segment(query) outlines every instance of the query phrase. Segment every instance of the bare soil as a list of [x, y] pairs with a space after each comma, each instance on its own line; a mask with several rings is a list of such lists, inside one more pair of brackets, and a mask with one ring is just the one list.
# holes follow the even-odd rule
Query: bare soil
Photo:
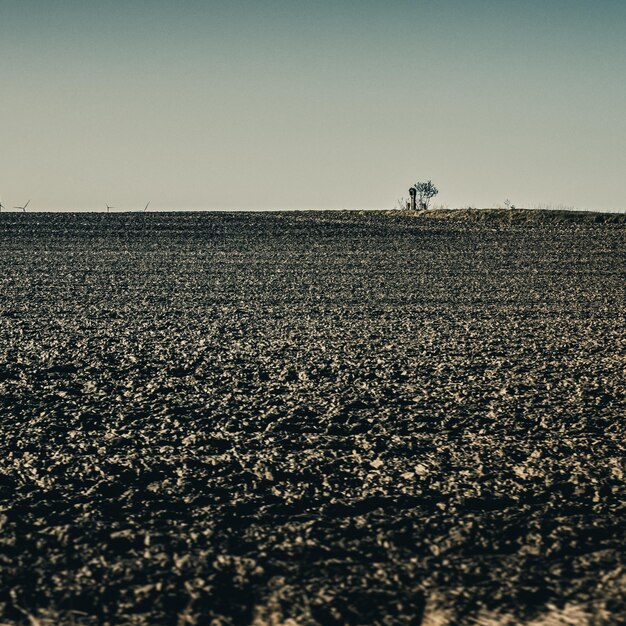
[[534, 223], [473, 219], [417, 219], [406, 213], [0, 214], [0, 624], [159, 625], [470, 624], [488, 614], [520, 624], [575, 606], [587, 624], [626, 624], [625, 344], [625, 224], [581, 220]]

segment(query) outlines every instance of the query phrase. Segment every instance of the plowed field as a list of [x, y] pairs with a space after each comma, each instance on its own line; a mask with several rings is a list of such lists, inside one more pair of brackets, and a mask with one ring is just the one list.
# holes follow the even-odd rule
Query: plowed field
[[626, 524], [624, 443], [626, 439], [625, 225], [582, 223], [518, 224], [418, 219], [400, 214], [329, 213], [29, 214], [0, 214], [0, 624], [264, 625], [403, 624], [539, 623], [547, 614], [576, 615], [580, 624], [626, 624]]

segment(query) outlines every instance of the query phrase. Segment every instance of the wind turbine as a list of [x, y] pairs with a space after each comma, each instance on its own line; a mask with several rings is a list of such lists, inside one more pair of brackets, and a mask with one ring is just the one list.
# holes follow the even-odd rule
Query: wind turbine
[[107, 204], [106, 203], [107, 213], [110, 213], [110, 209], [114, 209], [116, 207], [110, 206]]
[[150, 206], [150, 201], [148, 201], [148, 202], [145, 206], [143, 210], [143, 212], [146, 212], [148, 208], [149, 204]]
[[13, 208], [20, 209], [25, 213], [27, 207], [30, 202], [30, 198], [27, 203], [23, 206], [16, 206]]
[[1, 199], [0, 201], [0, 214], [2, 211], [2, 209], [6, 209], [6, 206], [2, 204]]

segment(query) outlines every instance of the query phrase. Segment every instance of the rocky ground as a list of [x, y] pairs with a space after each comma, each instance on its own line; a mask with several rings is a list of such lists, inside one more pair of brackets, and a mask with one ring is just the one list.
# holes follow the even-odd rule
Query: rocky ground
[[525, 223], [463, 219], [417, 219], [405, 214], [328, 213], [286, 214], [1, 214], [0, 228], [0, 624], [153, 625], [512, 624], [577, 624], [626, 624], [625, 351], [625, 224], [585, 222]]

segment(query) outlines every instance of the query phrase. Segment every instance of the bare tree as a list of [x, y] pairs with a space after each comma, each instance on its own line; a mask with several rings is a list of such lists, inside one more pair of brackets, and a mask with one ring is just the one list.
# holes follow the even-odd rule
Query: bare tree
[[405, 210], [410, 207], [409, 206], [409, 200], [403, 196], [404, 197], [401, 197], [397, 200], [395, 208], [399, 210]]
[[507, 209], [515, 209], [516, 207], [508, 198], [504, 203]]

